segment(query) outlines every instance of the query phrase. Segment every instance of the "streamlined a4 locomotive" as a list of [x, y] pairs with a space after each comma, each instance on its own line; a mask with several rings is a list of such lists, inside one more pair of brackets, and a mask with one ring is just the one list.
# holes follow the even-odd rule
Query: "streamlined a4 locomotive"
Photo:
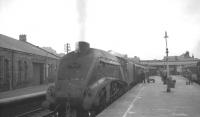
[[47, 92], [47, 99], [42, 105], [51, 109], [57, 109], [60, 116], [65, 115], [68, 107], [81, 111], [90, 112], [97, 112], [105, 108], [109, 104], [137, 83], [141, 81], [140, 76], [140, 71], [145, 69], [142, 65], [135, 64], [126, 57], [111, 54], [108, 52], [102, 50], [91, 48], [87, 42], [79, 42], [77, 50], [67, 54], [60, 60], [57, 77], [57, 81], [54, 86], [50, 87]]

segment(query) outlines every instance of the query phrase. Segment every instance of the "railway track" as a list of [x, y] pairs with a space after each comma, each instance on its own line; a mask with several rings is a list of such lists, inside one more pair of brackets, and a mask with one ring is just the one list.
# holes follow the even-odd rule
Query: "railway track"
[[57, 112], [52, 111], [45, 109], [40, 108], [27, 112], [24, 113], [16, 116], [14, 117], [58, 117], [58, 116]]
[[[57, 108], [56, 111], [53, 111], [46, 109], [41, 108], [41, 104], [45, 99], [45, 93], [39, 93], [41, 94], [27, 96], [10, 100], [3, 101], [5, 102], [0, 101], [0, 117], [58, 117], [58, 112]], [[66, 114], [67, 114], [66, 117], [90, 117], [90, 115], [89, 112], [87, 115], [86, 113], [81, 111], [79, 112], [75, 111], [70, 109]], [[123, 94], [122, 92], [118, 95], [113, 95], [112, 100], [110, 103], [114, 102], [117, 98], [118, 97], [119, 97]], [[105, 108], [104, 108], [95, 114], [97, 115], [106, 108], [109, 104], [107, 105], [106, 103]], [[71, 112], [76, 112], [75, 114]], [[91, 117], [95, 117], [93, 116], [91, 116]]]
[[41, 94], [26, 96], [17, 97], [16, 99], [14, 98], [5, 100], [0, 102], [0, 117], [15, 117], [19, 115], [23, 115], [25, 113], [30, 112], [34, 110], [36, 111], [37, 110], [40, 108], [41, 108], [41, 104], [45, 99], [45, 94], [41, 93]]

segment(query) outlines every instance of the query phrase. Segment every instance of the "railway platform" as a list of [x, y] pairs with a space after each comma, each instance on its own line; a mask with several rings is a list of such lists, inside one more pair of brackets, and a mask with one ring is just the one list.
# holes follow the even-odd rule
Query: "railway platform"
[[41, 85], [28, 87], [14, 90], [4, 92], [0, 92], [0, 103], [3, 102], [12, 101], [13, 99], [13, 101], [19, 98], [20, 100], [23, 96], [24, 98], [26, 97], [30, 97], [36, 95], [40, 95], [45, 94], [46, 90], [50, 84], [44, 84], [46, 85]]
[[2, 92], [0, 94], [0, 117], [22, 117], [26, 116], [26, 115], [37, 111], [38, 112], [43, 112], [41, 108], [41, 102], [45, 100], [45, 97], [46, 91], [49, 85], [54, 85], [52, 84], [47, 84], [43, 85], [35, 86], [30, 87], [13, 90], [12, 91]]
[[200, 85], [193, 83], [193, 85], [186, 85], [186, 81], [187, 81], [184, 77], [178, 76], [171, 76], [176, 80], [176, 84], [174, 89], [173, 87], [170, 92], [166, 92], [166, 85], [164, 85], [159, 76], [155, 76], [150, 78], [155, 79], [155, 83], [152, 83], [140, 84], [135, 87], [129, 91], [109, 106], [96, 117], [199, 117], [200, 115]]

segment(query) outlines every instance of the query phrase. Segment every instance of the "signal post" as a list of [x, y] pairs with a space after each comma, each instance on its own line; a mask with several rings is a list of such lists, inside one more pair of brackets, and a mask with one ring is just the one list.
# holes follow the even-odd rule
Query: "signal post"
[[168, 52], [167, 40], [168, 36], [166, 30], [165, 32], [165, 36], [164, 36], [166, 43], [166, 62], [167, 76], [167, 92], [171, 92], [170, 84], [172, 80], [170, 76], [169, 69], [168, 56], [169, 50]]

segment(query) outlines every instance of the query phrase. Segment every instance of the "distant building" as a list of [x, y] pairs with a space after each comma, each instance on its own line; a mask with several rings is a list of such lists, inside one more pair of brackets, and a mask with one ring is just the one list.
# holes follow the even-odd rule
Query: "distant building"
[[[186, 51], [186, 52], [182, 54], [179, 56], [168, 56], [168, 61], [187, 61], [194, 60], [198, 60], [196, 57], [195, 59], [193, 55], [191, 56], [190, 56], [188, 51]], [[166, 61], [166, 56], [162, 59], [165, 61]]]
[[[168, 62], [170, 74], [181, 74], [183, 70], [184, 67], [190, 65], [195, 65], [199, 60], [198, 58], [194, 58], [193, 54], [192, 56], [190, 56], [188, 51], [187, 51], [179, 56], [168, 56]], [[141, 62], [142, 64], [154, 67], [158, 68], [156, 69], [161, 71], [166, 69], [166, 64], [167, 64], [166, 60], [166, 56], [161, 60], [141, 60]]]
[[56, 76], [56, 72], [58, 67], [58, 61], [60, 57], [49, 52], [43, 49], [28, 42], [27, 43], [26, 35], [21, 35], [19, 36], [19, 40], [0, 34], [0, 91], [19, 88], [24, 87], [35, 85], [39, 85], [42, 84], [50, 82], [48, 81], [53, 81]]
[[57, 53], [53, 48], [49, 47], [42, 47], [42, 49], [43, 49], [58, 56], [61, 57], [65, 56], [65, 53]]
[[60, 53], [57, 55], [61, 57], [65, 56], [65, 53]]
[[56, 52], [53, 48], [49, 47], [43, 47], [41, 48], [47, 51], [56, 55], [58, 54]]
[[122, 54], [114, 51], [112, 50], [108, 50], [108, 54], [109, 53], [115, 56], [122, 58], [127, 58], [128, 56], [126, 54]]
[[140, 63], [140, 58], [136, 56], [133, 57], [135, 58], [130, 58], [130, 60], [134, 61], [132, 62]]

